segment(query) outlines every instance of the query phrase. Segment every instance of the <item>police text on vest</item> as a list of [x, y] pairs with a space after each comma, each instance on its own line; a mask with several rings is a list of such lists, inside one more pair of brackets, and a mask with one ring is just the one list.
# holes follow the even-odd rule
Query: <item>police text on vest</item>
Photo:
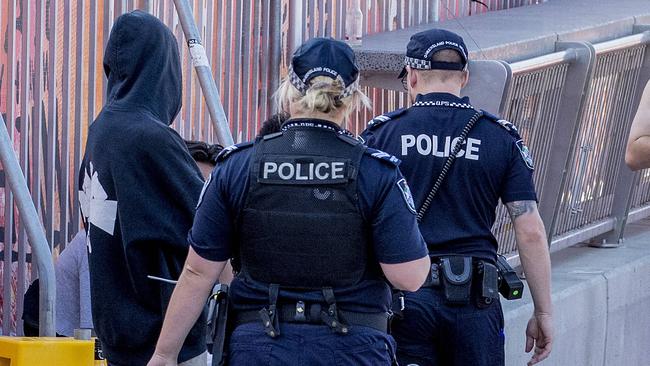
[[[440, 157], [448, 157], [453, 149], [460, 139], [459, 136], [453, 139], [449, 136], [441, 137], [434, 135], [421, 134], [417, 136], [413, 135], [401, 135], [401, 154], [405, 156], [414, 151], [421, 155]], [[479, 160], [479, 148], [481, 140], [472, 138], [468, 138], [464, 148], [460, 149], [456, 156], [459, 157], [464, 157], [469, 160]]]
[[281, 163], [268, 161], [263, 163], [263, 179], [273, 179], [305, 181], [308, 180], [321, 180], [340, 179], [345, 178], [345, 169], [346, 163], [338, 161], [331, 162], [309, 163], [283, 162]]

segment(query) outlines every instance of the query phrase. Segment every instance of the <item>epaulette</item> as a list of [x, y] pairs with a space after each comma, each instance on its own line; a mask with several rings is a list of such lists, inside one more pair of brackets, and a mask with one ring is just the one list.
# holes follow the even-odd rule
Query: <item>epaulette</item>
[[488, 112], [484, 110], [482, 110], [484, 117], [491, 121], [496, 123], [506, 130], [512, 135], [518, 138], [518, 139], [522, 138], [519, 135], [517, 127], [512, 123], [495, 115]]
[[534, 163], [529, 148], [525, 144], [523, 139], [520, 135], [516, 126], [512, 123], [504, 119], [498, 117], [488, 112], [483, 111], [485, 117], [489, 120], [496, 123], [500, 126], [505, 129], [514, 140], [517, 147], [524, 162], [529, 169], [534, 170]]
[[400, 165], [401, 164], [401, 160], [392, 155], [376, 149], [367, 147], [365, 151], [367, 154], [377, 159], [387, 162], [396, 167]]
[[374, 118], [368, 122], [367, 127], [367, 128], [372, 129], [374, 129], [383, 124], [399, 116], [404, 113], [407, 109], [408, 108], [402, 108], [391, 112], [380, 115]]
[[245, 142], [229, 146], [225, 148], [220, 152], [216, 158], [217, 163], [218, 162], [222, 162], [223, 161], [234, 152], [243, 150], [254, 145], [254, 141], [248, 141], [246, 142]]

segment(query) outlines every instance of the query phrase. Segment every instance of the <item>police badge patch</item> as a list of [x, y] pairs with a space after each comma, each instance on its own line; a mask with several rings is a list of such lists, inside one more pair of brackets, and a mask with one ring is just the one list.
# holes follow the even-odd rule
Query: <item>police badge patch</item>
[[516, 142], [516, 145], [526, 165], [529, 169], [534, 170], [534, 165], [532, 157], [530, 151], [526, 145], [524, 143], [523, 139], [521, 139]]
[[402, 193], [402, 196], [406, 204], [409, 209], [413, 214], [417, 214], [415, 207], [414, 201], [409, 187], [405, 179], [403, 178], [397, 182], [397, 184], [399, 188]]

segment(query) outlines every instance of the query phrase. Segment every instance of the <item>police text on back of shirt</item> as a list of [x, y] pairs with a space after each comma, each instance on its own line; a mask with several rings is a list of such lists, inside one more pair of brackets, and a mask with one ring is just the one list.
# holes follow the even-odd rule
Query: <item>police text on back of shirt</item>
[[[406, 135], [401, 135], [401, 156], [408, 156], [410, 151], [425, 156], [448, 157], [453, 149], [460, 139], [458, 136], [452, 140], [451, 136], [447, 136], [441, 137], [434, 135], [421, 134], [416, 136], [408, 134]], [[465, 148], [460, 150], [456, 156], [459, 158], [464, 157], [469, 160], [479, 160], [479, 147], [481, 144], [481, 140], [472, 138], [467, 138]]]

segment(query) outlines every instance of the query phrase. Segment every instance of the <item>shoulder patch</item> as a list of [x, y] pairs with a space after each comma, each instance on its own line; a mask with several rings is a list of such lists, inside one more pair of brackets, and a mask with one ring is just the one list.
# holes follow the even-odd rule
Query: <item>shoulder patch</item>
[[408, 108], [402, 108], [391, 112], [380, 115], [374, 118], [368, 122], [367, 127], [368, 128], [370, 129], [374, 129], [383, 124], [399, 116], [404, 113], [407, 109]]
[[519, 134], [517, 127], [512, 123], [504, 119], [498, 117], [485, 111], [483, 111], [485, 117], [489, 120], [496, 123], [503, 128], [514, 138], [516, 146], [519, 151], [522, 158], [524, 162], [529, 169], [534, 170], [534, 164], [532, 156], [529, 149], [525, 144], [524, 141]]
[[366, 148], [366, 153], [371, 156], [377, 159], [387, 162], [396, 167], [400, 165], [401, 164], [401, 160], [392, 155], [376, 149], [370, 148]]
[[516, 141], [516, 145], [526, 165], [530, 170], [534, 170], [534, 164], [532, 156], [531, 156], [529, 148], [524, 143], [523, 139], [519, 139], [521, 140]]
[[223, 161], [234, 152], [253, 146], [254, 142], [252, 141], [249, 141], [229, 146], [223, 149], [218, 155], [216, 159], [217, 163]]
[[403, 178], [397, 182], [397, 185], [400, 190], [402, 194], [402, 196], [408, 208], [413, 214], [417, 214], [413, 197], [412, 196], [410, 189], [405, 179]]

